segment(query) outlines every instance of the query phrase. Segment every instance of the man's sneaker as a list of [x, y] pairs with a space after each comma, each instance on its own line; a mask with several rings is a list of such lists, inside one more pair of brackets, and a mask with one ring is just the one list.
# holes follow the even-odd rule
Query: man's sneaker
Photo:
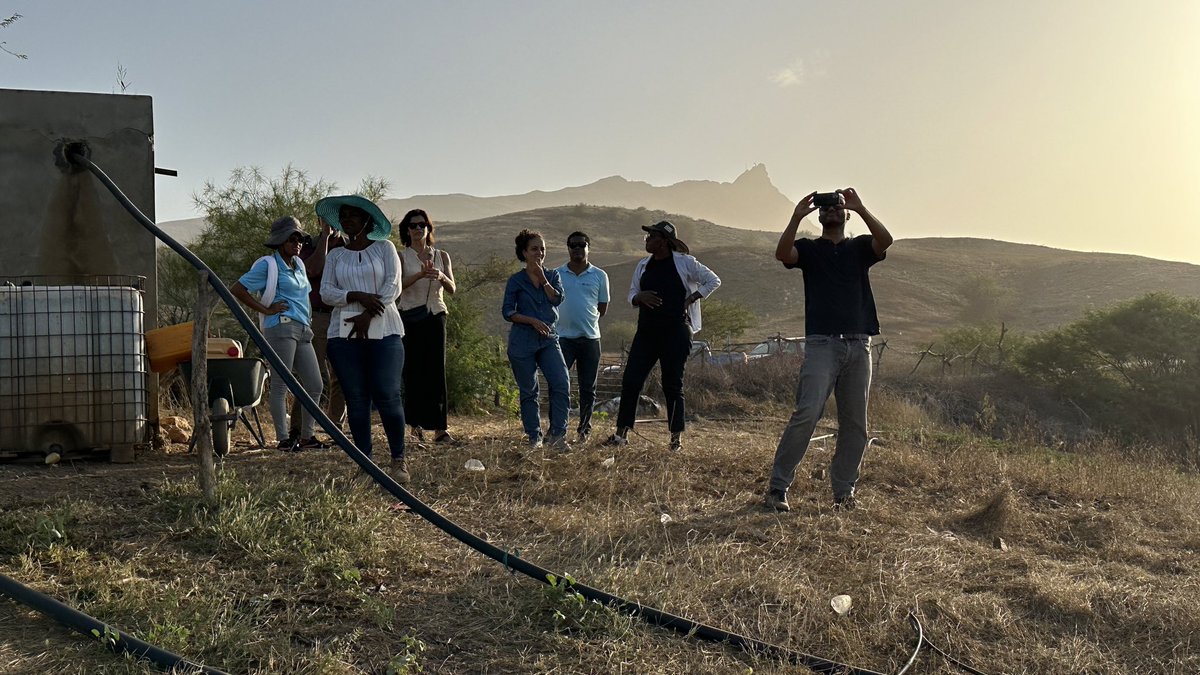
[[854, 495], [845, 495], [843, 496], [835, 496], [833, 502], [833, 506], [835, 510], [851, 511], [857, 508], [857, 502]]
[[567, 441], [565, 431], [563, 434], [557, 435], [552, 435], [547, 438], [546, 444], [550, 449], [565, 453], [570, 451], [571, 447]]
[[782, 490], [772, 489], [767, 492], [765, 499], [765, 505], [777, 511], [786, 512], [790, 511], [790, 505], [787, 500], [786, 491]]
[[390, 474], [397, 483], [402, 484], [409, 484], [411, 477], [407, 466], [406, 457], [402, 456], [392, 458]]
[[531, 449], [538, 449], [543, 447], [544, 443], [543, 437], [539, 433], [539, 435], [533, 438], [529, 439], [528, 444]]
[[279, 441], [277, 445], [277, 449], [286, 452], [292, 452], [298, 450], [296, 438], [288, 438]]
[[315, 437], [303, 438], [296, 443], [296, 447], [301, 450], [310, 450], [308, 449], [318, 450], [329, 449], [331, 446], [319, 440]]
[[583, 445], [588, 443], [590, 439], [590, 431], [578, 431], [577, 444], [579, 445]]
[[673, 451], [678, 451], [682, 449], [681, 437], [681, 433], [673, 433], [670, 438], [669, 449]]

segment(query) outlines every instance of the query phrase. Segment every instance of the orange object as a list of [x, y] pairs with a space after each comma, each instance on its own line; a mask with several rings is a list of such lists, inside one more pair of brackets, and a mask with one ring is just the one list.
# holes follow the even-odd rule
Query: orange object
[[191, 361], [191, 347], [193, 328], [193, 321], [150, 330], [145, 333], [147, 352], [151, 371], [157, 373], [168, 371], [182, 362]]

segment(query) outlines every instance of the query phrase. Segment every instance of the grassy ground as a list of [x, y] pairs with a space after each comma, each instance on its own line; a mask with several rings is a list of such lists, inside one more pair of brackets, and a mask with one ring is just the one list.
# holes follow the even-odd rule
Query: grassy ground
[[[593, 443], [563, 456], [523, 448], [515, 419], [454, 419], [467, 443], [458, 447], [411, 448], [412, 492], [462, 525], [523, 557], [611, 592], [718, 626], [857, 666], [893, 672], [906, 660], [915, 639], [905, 615], [915, 610], [935, 643], [986, 672], [1200, 673], [1200, 483], [1195, 476], [1102, 447], [1065, 455], [1028, 440], [995, 441], [937, 425], [916, 405], [880, 386], [873, 401], [872, 426], [880, 431], [864, 466], [859, 511], [833, 512], [826, 483], [809, 476], [829, 462], [829, 447], [813, 447], [792, 491], [793, 512], [780, 515], [760, 508], [761, 490], [787, 410], [776, 403], [735, 424], [713, 411], [690, 426], [683, 452], [668, 453], [665, 424], [642, 424], [629, 446], [614, 453]], [[508, 572], [399, 508], [379, 489], [361, 480], [342, 453], [235, 453], [222, 465], [220, 510], [202, 507], [189, 458], [173, 446], [134, 465], [0, 466], [0, 571], [135, 635], [186, 656], [238, 673], [596, 673], [778, 673], [802, 671], [718, 645], [690, 641], [573, 599], [570, 595]], [[141, 673], [148, 668], [113, 657], [97, 645], [7, 600], [0, 602], [0, 673]], [[925, 654], [914, 672], [955, 672], [936, 656]], [[847, 616], [834, 614], [829, 599], [844, 592], [854, 599]], [[470, 457], [486, 464], [484, 473], [462, 469]]]

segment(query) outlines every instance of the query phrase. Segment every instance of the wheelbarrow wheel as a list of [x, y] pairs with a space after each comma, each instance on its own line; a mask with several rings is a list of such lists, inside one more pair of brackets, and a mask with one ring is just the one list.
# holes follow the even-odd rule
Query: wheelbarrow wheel
[[230, 449], [230, 433], [232, 424], [228, 419], [231, 413], [230, 402], [224, 398], [217, 398], [211, 405], [213, 423], [212, 428], [213, 449], [215, 454], [220, 457], [226, 456]]

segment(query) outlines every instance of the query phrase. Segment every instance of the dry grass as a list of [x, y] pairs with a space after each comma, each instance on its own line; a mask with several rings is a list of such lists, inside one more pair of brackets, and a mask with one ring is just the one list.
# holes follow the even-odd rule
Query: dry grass
[[[759, 409], [759, 421], [742, 425], [711, 420], [690, 426], [683, 453], [668, 453], [663, 425], [643, 424], [629, 446], [615, 454], [595, 444], [563, 456], [523, 449], [516, 420], [457, 419], [468, 443], [460, 447], [412, 448], [413, 493], [472, 531], [547, 567], [631, 599], [800, 650], [886, 672], [904, 662], [913, 645], [905, 613], [918, 610], [933, 641], [987, 672], [1200, 672], [1200, 480], [1164, 465], [1127, 460], [1110, 450], [1064, 453], [1022, 441], [998, 441], [940, 427], [919, 405], [881, 388], [873, 403], [872, 427], [879, 430], [860, 481], [861, 509], [846, 514], [831, 510], [827, 484], [802, 477], [792, 489], [793, 512], [780, 515], [760, 508], [761, 491], [782, 423], [786, 408]], [[135, 466], [0, 467], [0, 570], [146, 639], [237, 673], [384, 673], [410, 656], [428, 672], [621, 673], [782, 673], [796, 670], [716, 645], [696, 643], [608, 612], [578, 607], [535, 581], [514, 576], [391, 504], [380, 490], [359, 481], [345, 456], [334, 453], [236, 455], [227, 460], [219, 513], [200, 509], [189, 465], [178, 455], [154, 456]], [[11, 603], [0, 603], [0, 672], [130, 673], [143, 671]], [[827, 465], [831, 447], [817, 442], [799, 475]], [[854, 608], [840, 618], [828, 603], [839, 592], [853, 596]], [[917, 672], [954, 672], [933, 655], [925, 655]], [[480, 474], [462, 470], [469, 457], [489, 467]]]

